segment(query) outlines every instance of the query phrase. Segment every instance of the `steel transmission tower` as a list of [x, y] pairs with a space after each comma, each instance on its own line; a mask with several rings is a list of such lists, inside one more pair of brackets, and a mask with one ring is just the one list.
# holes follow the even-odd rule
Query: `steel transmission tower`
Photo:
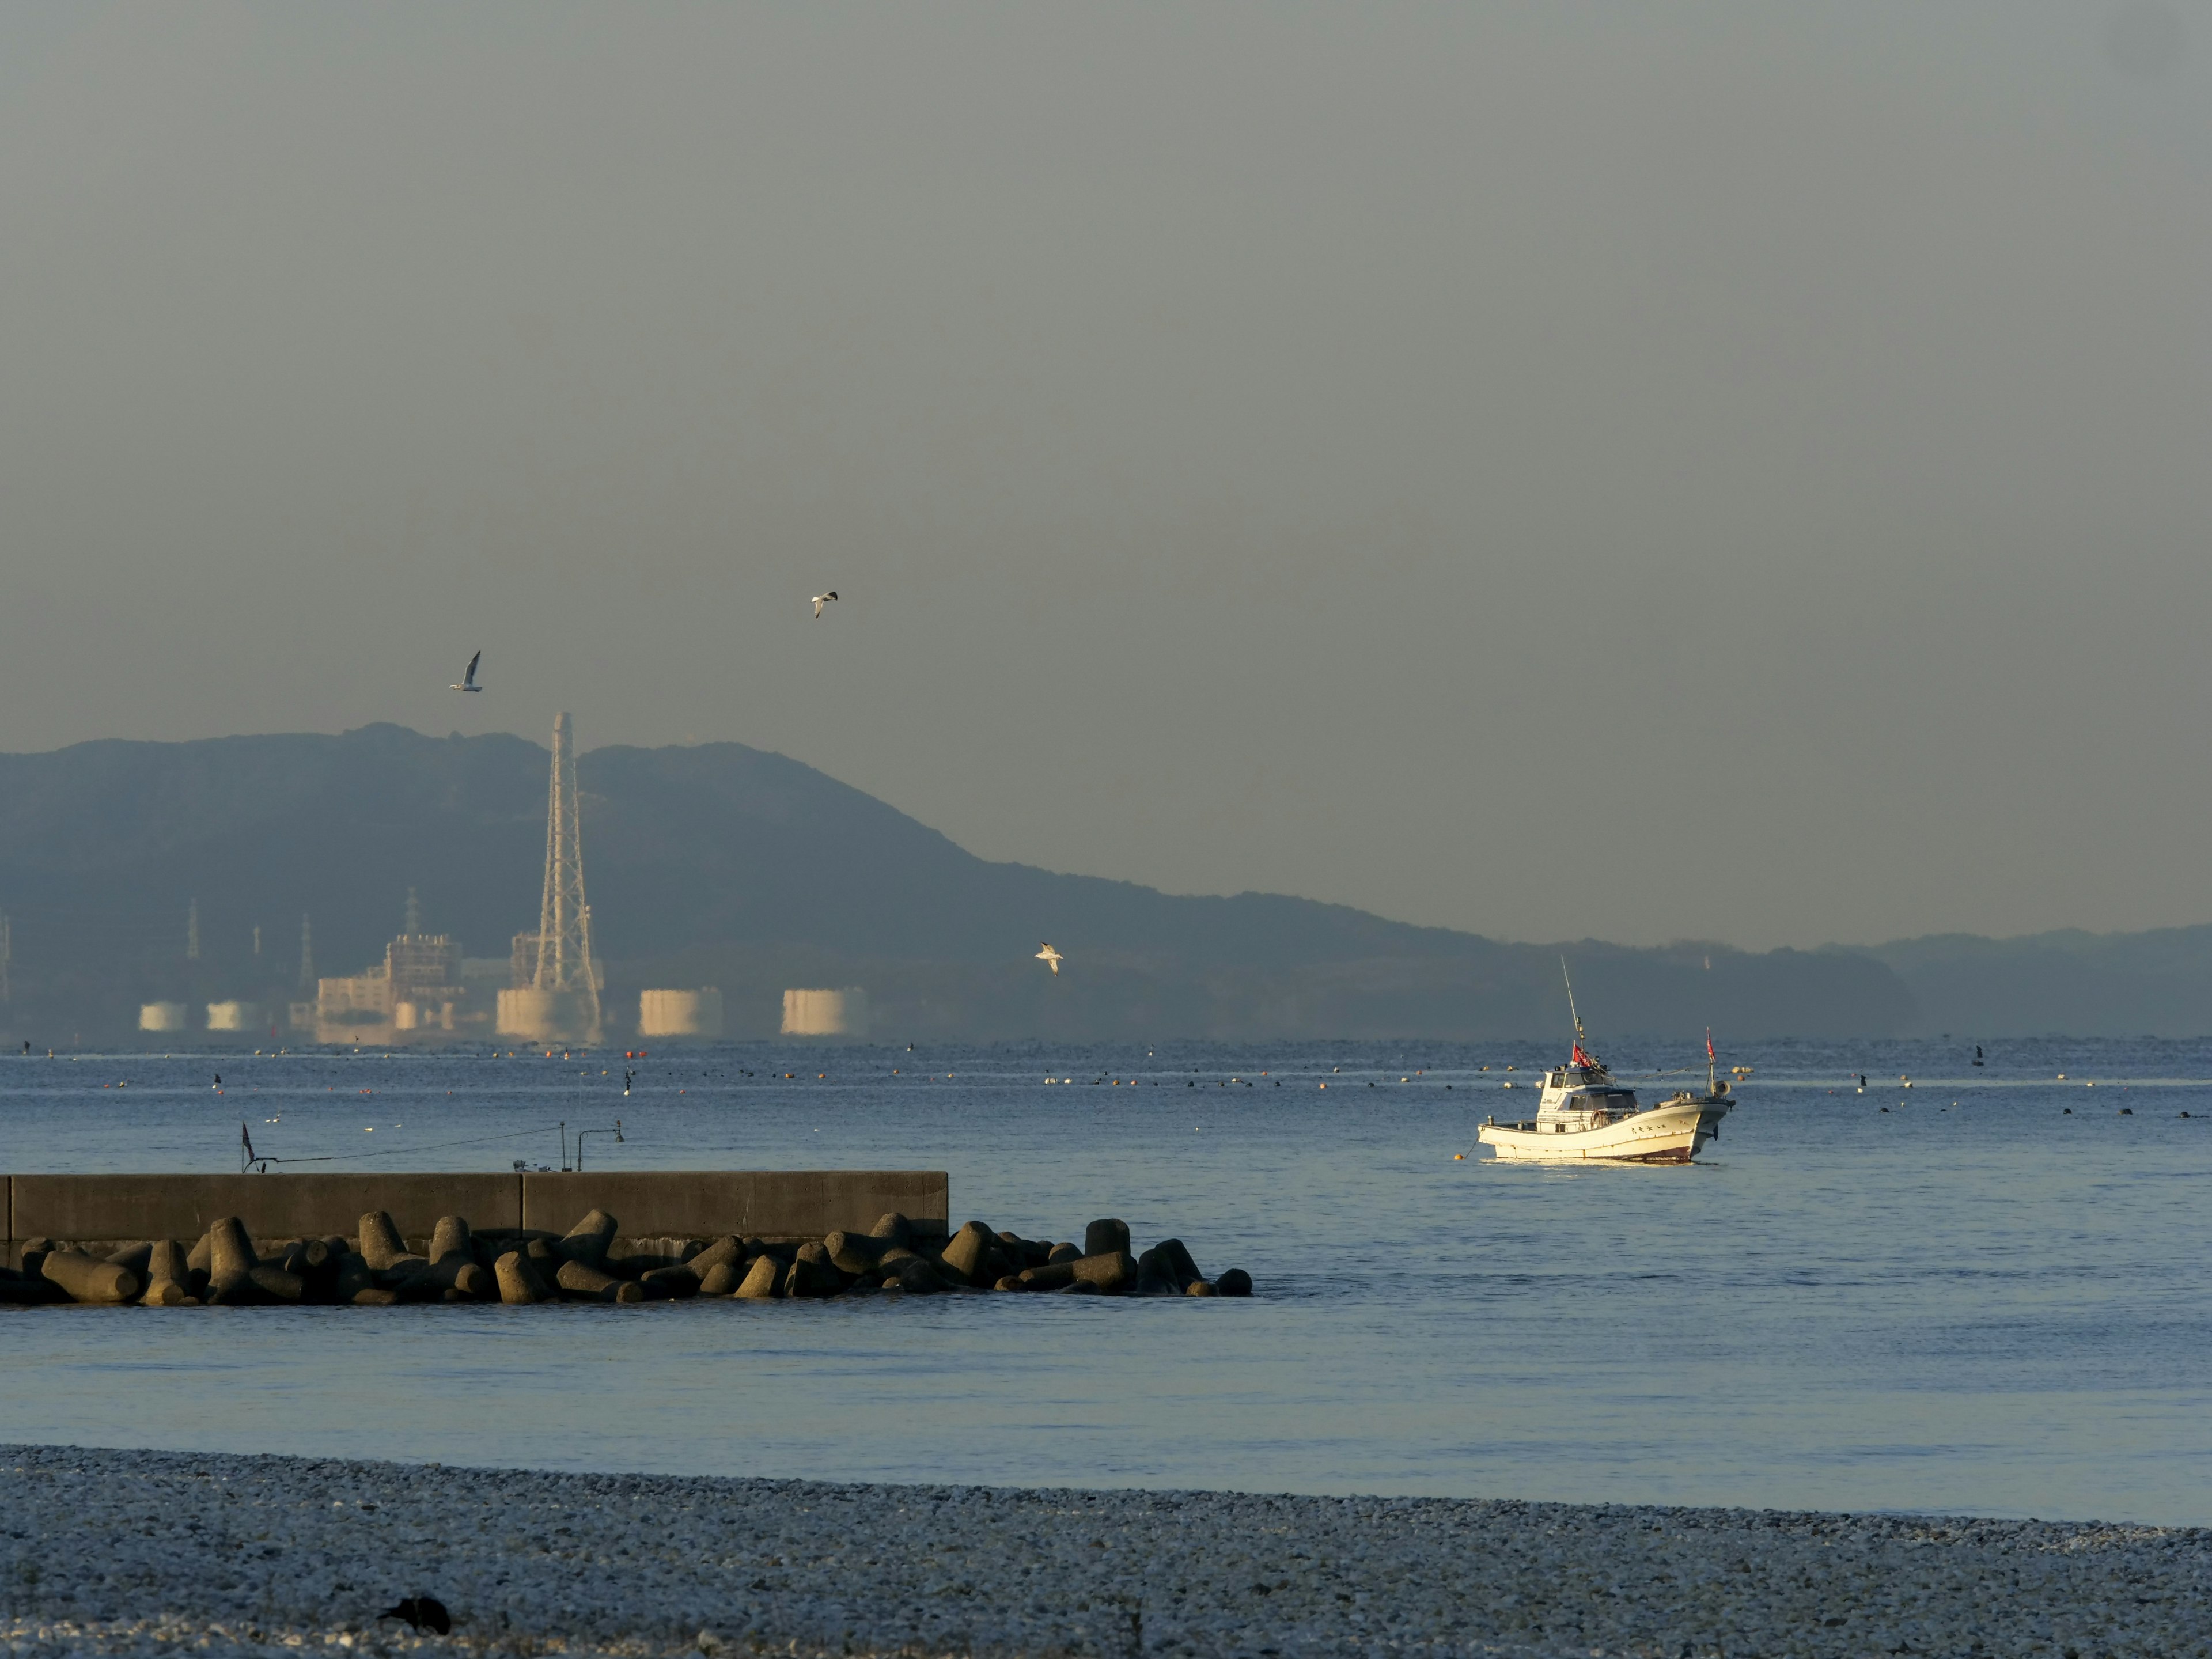
[[592, 965], [590, 908], [586, 897], [580, 844], [580, 827], [570, 718], [564, 711], [556, 714], [553, 736], [546, 859], [534, 987], [539, 991], [561, 994], [586, 1033], [580, 1040], [593, 1045], [601, 1040], [601, 1010]]

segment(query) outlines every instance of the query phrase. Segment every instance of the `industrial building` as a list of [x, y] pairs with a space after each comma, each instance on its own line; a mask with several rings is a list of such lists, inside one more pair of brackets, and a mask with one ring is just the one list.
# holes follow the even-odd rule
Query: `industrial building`
[[319, 979], [314, 1029], [319, 1042], [410, 1042], [465, 1030], [469, 1023], [469, 995], [462, 977], [460, 944], [446, 935], [403, 932], [387, 945], [383, 963], [357, 975]]

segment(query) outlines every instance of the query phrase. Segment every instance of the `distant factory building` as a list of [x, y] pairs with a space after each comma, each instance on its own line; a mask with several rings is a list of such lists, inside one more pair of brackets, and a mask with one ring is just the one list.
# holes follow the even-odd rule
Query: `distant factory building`
[[445, 934], [402, 933], [387, 944], [384, 963], [356, 975], [320, 978], [316, 1013], [317, 1040], [329, 1043], [454, 1032], [464, 1021], [468, 1000], [461, 969], [461, 946]]
[[640, 995], [639, 1035], [642, 1037], [716, 1039], [723, 1033], [723, 1000], [719, 988], [703, 988], [696, 989], [645, 989]]
[[205, 1029], [211, 1032], [243, 1032], [255, 1028], [258, 1024], [258, 1007], [252, 1003], [237, 1000], [208, 1003], [205, 1007]]
[[869, 1016], [867, 993], [863, 989], [855, 988], [842, 989], [785, 989], [781, 1034], [805, 1036], [865, 1036], [868, 1033]]
[[186, 1006], [181, 1002], [157, 1001], [142, 1004], [139, 1013], [139, 1030], [149, 1032], [181, 1032], [186, 1029]]

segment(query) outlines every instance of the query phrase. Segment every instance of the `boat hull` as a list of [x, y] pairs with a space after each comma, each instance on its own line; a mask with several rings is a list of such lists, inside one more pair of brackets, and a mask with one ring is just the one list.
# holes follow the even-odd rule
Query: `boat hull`
[[1548, 1125], [1540, 1130], [1536, 1125], [1484, 1125], [1478, 1134], [1480, 1143], [1490, 1146], [1498, 1159], [1557, 1162], [1596, 1161], [1656, 1164], [1687, 1164], [1717, 1134], [1719, 1121], [1731, 1108], [1729, 1102], [1694, 1102], [1656, 1106], [1601, 1127], [1554, 1132]]

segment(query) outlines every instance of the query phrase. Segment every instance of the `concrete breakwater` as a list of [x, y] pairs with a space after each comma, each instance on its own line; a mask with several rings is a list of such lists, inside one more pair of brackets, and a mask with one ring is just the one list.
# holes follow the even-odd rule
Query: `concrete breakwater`
[[26, 1243], [42, 1237], [115, 1247], [154, 1239], [194, 1240], [225, 1218], [236, 1218], [255, 1239], [302, 1239], [352, 1233], [364, 1212], [386, 1211], [414, 1249], [425, 1249], [440, 1217], [465, 1216], [481, 1231], [562, 1231], [578, 1216], [595, 1208], [621, 1217], [637, 1236], [713, 1238], [726, 1234], [780, 1240], [818, 1239], [836, 1230], [863, 1231], [887, 1211], [907, 1215], [918, 1234], [948, 1233], [949, 1180], [945, 1172], [926, 1170], [667, 1171], [220, 1175], [151, 1173], [0, 1175], [0, 1220], [9, 1248], [3, 1266], [20, 1266]]
[[529, 1304], [559, 1299], [623, 1304], [703, 1297], [760, 1300], [977, 1290], [1078, 1294], [1249, 1295], [1250, 1278], [1237, 1268], [1208, 1280], [1180, 1241], [1169, 1240], [1133, 1257], [1127, 1224], [1107, 1218], [1089, 1224], [1083, 1243], [1030, 1239], [971, 1220], [948, 1239], [892, 1211], [863, 1231], [834, 1230], [820, 1239], [624, 1237], [617, 1218], [595, 1207], [562, 1234], [526, 1228], [475, 1229], [465, 1216], [440, 1217], [422, 1249], [413, 1247], [386, 1210], [362, 1214], [355, 1234], [256, 1241], [239, 1217], [218, 1218], [193, 1244], [161, 1237], [120, 1243], [103, 1255], [78, 1243], [41, 1237], [25, 1242], [20, 1269], [0, 1270], [0, 1304], [182, 1306], [295, 1304], [375, 1305], [436, 1301]]

